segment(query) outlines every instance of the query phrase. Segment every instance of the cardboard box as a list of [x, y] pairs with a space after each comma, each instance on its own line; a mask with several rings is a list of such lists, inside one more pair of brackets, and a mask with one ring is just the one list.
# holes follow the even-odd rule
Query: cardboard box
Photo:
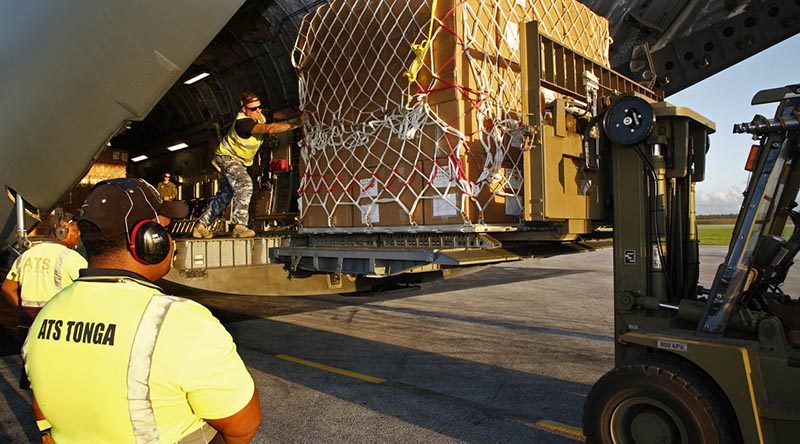
[[[540, 33], [608, 67], [609, 30], [607, 21], [576, 0], [444, 0], [437, 3], [435, 32], [430, 36], [431, 2], [424, 0], [393, 2], [382, 0], [334, 0], [303, 20], [297, 46], [303, 48], [299, 76], [306, 82], [308, 111], [328, 130], [343, 130], [338, 145], [346, 148], [322, 147], [326, 155], [311, 159], [301, 167], [306, 185], [301, 196], [304, 227], [404, 226], [414, 222], [432, 225], [475, 223], [515, 225], [520, 219], [523, 194], [522, 175], [522, 152], [509, 134], [494, 128], [503, 119], [521, 119], [522, 102], [519, 65], [520, 23], [537, 20]], [[600, 212], [595, 201], [584, 207], [574, 179], [578, 167], [571, 150], [581, 148], [572, 138], [569, 147], [559, 146], [559, 164], [542, 160], [530, 180], [549, 181], [541, 215], [545, 220], [564, 215], [575, 220]], [[411, 130], [402, 113], [407, 110], [409, 92], [421, 96], [430, 111], [423, 126]], [[415, 62], [422, 62], [411, 86], [405, 73]], [[413, 48], [432, 38], [422, 59], [418, 60]], [[554, 180], [560, 180], [561, 190], [553, 188]], [[504, 133], [501, 141], [492, 138]]]
[[357, 178], [359, 185], [359, 204], [356, 212], [357, 218], [356, 225], [365, 226], [408, 226], [423, 223], [423, 211], [422, 206], [418, 204], [418, 197], [422, 191], [423, 182], [421, 168], [407, 163], [403, 163], [392, 168], [385, 166], [377, 166], [373, 169], [363, 169], [358, 173]]
[[301, 164], [301, 169], [304, 173], [299, 188], [301, 223], [304, 227], [314, 228], [353, 227], [353, 206], [356, 201], [357, 185], [353, 178], [353, 174], [348, 161], [343, 159], [331, 150], [324, 153], [308, 156], [308, 160]]
[[[373, 63], [374, 68], [360, 70], [353, 81], [348, 93], [347, 99], [352, 101], [352, 111], [363, 114], [379, 112], [384, 113], [396, 110], [403, 102], [407, 95], [408, 89], [408, 81], [404, 74], [408, 65], [404, 63], [393, 63], [389, 65], [383, 65], [379, 63], [372, 62], [368, 59], [360, 61], [361, 65]], [[380, 94], [375, 93], [380, 90]]]
[[484, 224], [515, 225], [521, 223], [523, 194], [522, 185], [522, 172], [516, 168], [504, 166], [497, 169], [482, 186], [475, 205], [479, 206], [478, 212], [482, 213]]
[[466, 163], [464, 158], [455, 161], [444, 159], [433, 162], [429, 161], [423, 162], [422, 172], [424, 181], [421, 202], [423, 209], [423, 218], [425, 225], [437, 225], [464, 224], [472, 221], [471, 212], [472, 207], [469, 201], [469, 196], [462, 191], [463, 184], [458, 177], [464, 177], [465, 172], [460, 170]]

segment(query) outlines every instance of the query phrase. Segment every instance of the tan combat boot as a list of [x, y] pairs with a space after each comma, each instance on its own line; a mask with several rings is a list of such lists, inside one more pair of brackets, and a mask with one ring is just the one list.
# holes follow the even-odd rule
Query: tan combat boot
[[250, 238], [254, 237], [256, 233], [252, 230], [245, 226], [238, 223], [234, 228], [233, 233], [234, 237], [239, 238]]
[[192, 231], [192, 236], [199, 239], [202, 238], [208, 239], [213, 237], [213, 233], [205, 226], [198, 222], [195, 225]]

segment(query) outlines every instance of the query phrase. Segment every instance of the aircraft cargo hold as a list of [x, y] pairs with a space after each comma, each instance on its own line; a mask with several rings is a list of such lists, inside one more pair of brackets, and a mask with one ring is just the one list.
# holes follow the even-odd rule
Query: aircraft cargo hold
[[[412, 284], [456, 273], [460, 268], [518, 259], [502, 246], [509, 241], [573, 241], [610, 224], [611, 194], [607, 181], [608, 161], [597, 127], [599, 113], [619, 94], [634, 93], [657, 101], [660, 94], [611, 70], [609, 22], [575, 0], [410, 1], [338, 0], [313, 4], [306, 16], [271, 9], [270, 2], [249, 1], [186, 71], [184, 82], [176, 82], [145, 120], [115, 122], [116, 133], [104, 137], [93, 163], [103, 162], [103, 149], [126, 154], [126, 175], [153, 181], [169, 170], [179, 185], [178, 198], [190, 205], [190, 217], [172, 222], [170, 232], [176, 240], [176, 261], [167, 281], [196, 289], [244, 294], [295, 295], [377, 289], [390, 279]], [[268, 139], [248, 171], [255, 186], [249, 214], [255, 240], [230, 238], [230, 214], [228, 209], [211, 225], [214, 239], [190, 238], [198, 217], [219, 188], [218, 173], [209, 166], [214, 151], [235, 114], [237, 91], [255, 90], [273, 110], [300, 108], [311, 118], [302, 130]], [[63, 207], [78, 207], [81, 194], [94, 180], [81, 181], [75, 173], [76, 189], [62, 196]], [[265, 24], [259, 5], [285, 18]], [[202, 69], [212, 76], [197, 83], [189, 83]], [[232, 30], [253, 29], [239, 41]], [[282, 56], [262, 58], [280, 46]], [[262, 76], [243, 75], [255, 67]]]

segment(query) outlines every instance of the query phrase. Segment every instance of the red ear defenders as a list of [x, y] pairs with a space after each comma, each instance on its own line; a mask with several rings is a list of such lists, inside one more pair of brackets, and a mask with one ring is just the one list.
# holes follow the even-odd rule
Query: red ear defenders
[[158, 223], [151, 220], [142, 220], [135, 225], [131, 230], [128, 248], [134, 259], [141, 263], [151, 265], [160, 263], [169, 256], [170, 248], [170, 240], [166, 229]]

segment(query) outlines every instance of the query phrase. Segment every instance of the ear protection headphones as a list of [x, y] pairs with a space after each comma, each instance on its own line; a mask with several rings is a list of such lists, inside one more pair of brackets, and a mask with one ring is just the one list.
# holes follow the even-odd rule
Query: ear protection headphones
[[68, 233], [68, 230], [64, 228], [59, 226], [60, 227], [55, 228], [54, 234], [56, 239], [60, 241], [64, 241], [67, 237]]
[[166, 229], [156, 222], [148, 220], [142, 220], [135, 225], [130, 232], [128, 248], [134, 259], [141, 263], [151, 265], [160, 263], [168, 256], [170, 249], [170, 241]]
[[[129, 232], [126, 213], [126, 231], [128, 243], [128, 249], [134, 259], [143, 264], [152, 265], [160, 263], [168, 257], [171, 245], [167, 230], [157, 222], [150, 220], [142, 220], [136, 223]], [[129, 194], [130, 189], [142, 193], [144, 199], [153, 210], [154, 218], [158, 216], [157, 211], [152, 206], [148, 198], [140, 188], [137, 182], [130, 179], [123, 178], [119, 179], [112, 179], [100, 182], [96, 186], [102, 184], [109, 183], [121, 189], [129, 200], [132, 209], [135, 205]]]
[[260, 98], [254, 93], [248, 92], [241, 94], [240, 101], [240, 107], [244, 107], [249, 104], [255, 102], [260, 101]]
[[55, 222], [51, 228], [53, 231], [54, 237], [59, 241], [64, 241], [68, 236], [69, 232], [65, 225], [68, 225], [72, 221], [65, 221], [67, 214], [60, 210], [56, 210], [54, 217]]

